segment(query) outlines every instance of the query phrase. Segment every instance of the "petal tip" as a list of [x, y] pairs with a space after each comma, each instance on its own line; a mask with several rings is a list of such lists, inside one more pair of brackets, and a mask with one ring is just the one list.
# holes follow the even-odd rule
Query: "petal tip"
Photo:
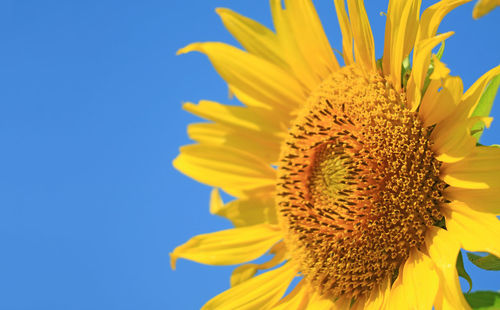
[[179, 55], [180, 55], [195, 51], [197, 51], [201, 52], [202, 50], [201, 43], [192, 43], [180, 49], [176, 52], [177, 57]]
[[224, 204], [220, 195], [218, 188], [213, 188], [213, 189], [210, 195], [210, 201], [209, 210], [211, 214], [216, 214], [223, 208]]
[[216, 14], [217, 13], [221, 18], [223, 14], [224, 15], [228, 13], [230, 13], [233, 11], [227, 8], [221, 7], [217, 7], [215, 10]]
[[174, 252], [169, 254], [170, 258], [170, 265], [172, 270], [176, 270], [176, 262], [178, 258], [178, 257], [175, 253], [175, 249]]

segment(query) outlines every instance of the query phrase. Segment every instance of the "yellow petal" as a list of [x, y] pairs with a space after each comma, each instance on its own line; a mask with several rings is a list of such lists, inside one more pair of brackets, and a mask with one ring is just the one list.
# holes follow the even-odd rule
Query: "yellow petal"
[[210, 212], [229, 219], [236, 227], [248, 226], [262, 223], [277, 224], [277, 220], [274, 197], [274, 191], [264, 196], [253, 195], [248, 199], [240, 199], [234, 200], [224, 205], [221, 200], [218, 192], [215, 188], [212, 192], [210, 208]]
[[309, 91], [314, 89], [321, 81], [320, 79], [309, 65], [306, 59], [307, 55], [303, 55], [301, 51], [295, 35], [293, 31], [292, 22], [289, 10], [284, 10], [282, 6], [283, 0], [270, 0], [272, 16], [277, 35], [283, 50], [283, 56], [286, 60], [295, 76], [307, 89]]
[[206, 303], [202, 308], [203, 310], [220, 309], [238, 309], [242, 310], [265, 309], [269, 309], [278, 302], [297, 273], [296, 267], [290, 263], [285, 263], [285, 265], [271, 271], [266, 272], [260, 275], [233, 287], [226, 291], [218, 295]]
[[448, 75], [450, 73], [450, 69], [447, 68], [445, 64], [441, 62], [435, 54], [433, 54], [432, 57], [434, 68], [432, 74], [430, 75], [430, 79], [438, 80], [441, 79], [445, 79]]
[[201, 144], [227, 147], [239, 150], [253, 155], [266, 163], [273, 163], [278, 162], [282, 138], [271, 136], [265, 132], [240, 130], [235, 126], [229, 126], [218, 123], [195, 123], [189, 125], [187, 130], [189, 138]]
[[452, 309], [470, 309], [468, 304], [463, 295], [460, 285], [456, 268], [456, 264], [458, 253], [460, 249], [460, 244], [452, 234], [446, 230], [436, 227], [430, 227], [426, 236], [426, 243], [429, 255], [436, 267], [437, 272], [440, 279], [442, 293], [441, 297], [446, 300], [445, 304], [449, 304]]
[[174, 167], [183, 173], [202, 183], [221, 188], [228, 193], [237, 197], [246, 197], [245, 192], [254, 189], [275, 183], [275, 175], [276, 171], [269, 165], [252, 155], [233, 148], [209, 145], [201, 145], [197, 144], [185, 146], [180, 149], [180, 153], [173, 163]]
[[187, 103], [183, 104], [184, 109], [196, 115], [217, 123], [215, 126], [205, 124], [203, 125], [190, 125], [188, 132], [190, 138], [201, 143], [205, 141], [211, 144], [232, 146], [235, 148], [246, 151], [260, 157], [267, 162], [276, 162], [279, 157], [280, 147], [290, 120], [286, 115], [278, 113], [274, 113], [262, 108], [252, 107], [230, 106], [210, 101], [202, 100], [199, 104]]
[[459, 6], [466, 3], [472, 0], [443, 0], [445, 1], [440, 1], [426, 9], [422, 14], [416, 41], [417, 43], [421, 41], [435, 36], [437, 32], [439, 26], [442, 20], [450, 11]]
[[460, 201], [464, 203], [472, 209], [477, 211], [491, 213], [496, 215], [500, 215], [500, 197], [498, 188], [482, 189], [465, 189], [451, 186], [446, 188], [444, 192], [446, 199], [450, 200], [455, 200]]
[[263, 224], [247, 227], [230, 229], [207, 234], [197, 235], [184, 244], [177, 247], [170, 255], [172, 268], [175, 269], [176, 259], [182, 258], [205, 264], [214, 265], [228, 265], [244, 263], [255, 259], [266, 253], [269, 249], [272, 246], [282, 238], [282, 234], [279, 228], [272, 225]]
[[459, 106], [460, 114], [457, 114], [461, 117], [465, 117], [469, 118], [474, 111], [484, 90], [489, 82], [496, 76], [500, 74], [500, 65], [491, 69], [479, 78], [466, 92], [463, 96], [462, 101]]
[[257, 272], [259, 268], [257, 267], [260, 265], [251, 263], [250, 264], [246, 264], [239, 266], [233, 270], [230, 280], [231, 286], [232, 287], [239, 284], [244, 282], [253, 277]]
[[[449, 36], [451, 33], [435, 36], [438, 28], [443, 18], [452, 10], [460, 5], [472, 1], [470, 0], [443, 0], [427, 8], [422, 14], [419, 25], [413, 53], [413, 69], [407, 85], [407, 92], [410, 103], [409, 107], [412, 111], [416, 111], [419, 106], [421, 97], [421, 93], [425, 77], [426, 76], [430, 60], [430, 54], [433, 48], [440, 42]], [[435, 40], [441, 40], [438, 42], [432, 42]]]
[[333, 302], [330, 298], [320, 297], [317, 303], [310, 303], [311, 305], [310, 309], [327, 310], [349, 310], [351, 305], [351, 301], [353, 301], [349, 298], [341, 297], [334, 301]]
[[194, 43], [187, 46], [178, 51], [178, 55], [194, 51], [196, 51], [206, 54], [210, 59], [215, 69], [229, 85], [234, 85], [234, 93], [238, 98], [239, 94], [236, 90], [244, 90], [245, 94], [264, 104], [271, 109], [276, 108], [285, 110], [289, 110], [299, 106], [305, 101], [305, 95], [298, 81], [281, 68], [270, 62], [229, 45], [217, 42], [208, 42], [204, 43]]
[[452, 114], [442, 121], [438, 123], [433, 131], [431, 136], [434, 142], [433, 148], [438, 155], [438, 160], [446, 162], [454, 162], [460, 160], [469, 154], [474, 149], [477, 139], [471, 136], [470, 131], [472, 126], [481, 121], [488, 127], [492, 119], [488, 117], [471, 117], [486, 86], [496, 75], [500, 74], [500, 66], [497, 66], [486, 73], [471, 86], [463, 96], [457, 107]]
[[279, 127], [280, 122], [278, 120], [280, 116], [261, 108], [236, 106], [231, 106], [211, 101], [202, 100], [197, 104], [188, 102], [183, 105], [184, 110], [208, 120], [243, 129], [254, 131], [261, 131], [269, 133], [271, 135], [278, 131], [282, 131]]
[[384, 73], [392, 77], [395, 87], [401, 88], [401, 65], [405, 57], [408, 56], [414, 44], [418, 27], [419, 16], [421, 0], [411, 0], [409, 1], [389, 1], [388, 11], [387, 15], [383, 61], [383, 65]]
[[[431, 137], [434, 143], [432, 148], [437, 155], [436, 158], [442, 162], [451, 163], [461, 160], [470, 154], [475, 148], [478, 139], [471, 135], [471, 127], [479, 121], [484, 123], [488, 128], [493, 118], [488, 117], [474, 117], [466, 119], [460, 123], [459, 118], [456, 113], [452, 113], [448, 118], [437, 124], [432, 133]], [[453, 118], [456, 116], [457, 119]]]
[[388, 302], [391, 287], [390, 285], [391, 283], [389, 278], [385, 279], [387, 280], [383, 280], [381, 284], [371, 292], [367, 300], [363, 309], [366, 310], [374, 310], [383, 309]]
[[388, 309], [400, 310], [403, 309], [431, 309], [438, 290], [439, 281], [432, 260], [425, 254], [416, 249], [412, 249], [409, 257], [402, 268], [400, 268], [400, 273], [393, 285], [390, 294]]
[[453, 32], [449, 32], [420, 41], [417, 41], [414, 52], [413, 59], [413, 68], [407, 86], [408, 97], [410, 100], [409, 108], [415, 112], [420, 104], [421, 92], [423, 88], [424, 82], [430, 62], [431, 52], [433, 48], [453, 34]]
[[216, 11], [221, 18], [225, 26], [228, 30], [243, 47], [249, 52], [280, 66], [286, 70], [288, 66], [281, 56], [282, 50], [277, 37], [270, 29], [255, 21], [226, 8], [217, 8]]
[[[448, 164], [444, 164], [442, 168], [442, 177], [445, 182], [455, 187], [464, 188], [477, 189], [500, 188], [500, 178], [498, 177], [500, 174], [500, 148], [496, 147], [480, 146], [479, 147], [475, 147], [471, 154], [459, 162]], [[500, 197], [500, 189], [498, 189], [499, 193], [499, 199]]]
[[285, 0], [285, 5], [288, 15], [290, 23], [295, 39], [300, 50], [313, 72], [322, 79], [325, 78], [333, 72], [339, 69], [339, 65], [334, 55], [319, 18], [311, 0]]
[[474, 19], [477, 19], [487, 14], [496, 7], [500, 5], [500, 0], [478, 0], [473, 10], [473, 11], [472, 15]]
[[477, 139], [471, 136], [471, 128], [478, 122], [483, 122], [488, 127], [493, 118], [485, 117], [471, 117], [472, 114], [479, 101], [480, 96], [489, 81], [495, 76], [500, 73], [500, 65], [485, 74], [472, 85], [464, 95], [454, 111], [447, 117], [438, 123], [434, 129], [431, 136], [434, 142], [433, 149], [438, 154], [437, 159], [441, 161], [450, 163], [458, 161], [470, 154], [476, 145]]
[[[443, 145], [447, 144], [447, 150], [442, 149], [436, 151], [441, 153], [448, 152], [451, 147], [458, 142], [464, 143], [467, 139], [466, 145], [455, 146], [455, 152], [467, 155], [473, 149], [472, 146], [476, 144], [476, 139], [470, 135], [470, 130], [473, 125], [480, 121], [484, 122], [488, 126], [492, 119], [487, 117], [471, 117], [479, 101], [480, 97], [490, 80], [500, 73], [500, 66], [497, 66], [486, 73], [473, 84], [462, 97], [455, 110], [446, 118], [437, 125], [432, 134], [435, 139], [440, 139], [440, 143], [434, 143], [442, 146], [434, 146], [435, 149], [440, 149]], [[454, 135], [454, 141], [450, 140]], [[457, 157], [452, 155], [451, 157]]]
[[[423, 126], [426, 127], [436, 124], [452, 114], [459, 102], [463, 93], [463, 84], [461, 78], [454, 76], [449, 76], [444, 81], [444, 85], [441, 80], [432, 80], [422, 99], [422, 101], [418, 112], [423, 122]], [[440, 91], [437, 90], [442, 87]]]
[[346, 65], [350, 65], [354, 63], [353, 52], [353, 39], [351, 26], [345, 6], [345, 0], [334, 0], [337, 15], [342, 35], [343, 49], [343, 57]]
[[369, 21], [366, 12], [363, 0], [347, 0], [352, 31], [354, 39], [354, 49], [356, 62], [362, 65], [365, 69], [374, 71], [376, 69], [375, 56], [375, 50], [373, 37]]
[[213, 188], [210, 195], [210, 200], [209, 207], [210, 213], [214, 214], [218, 214], [218, 213], [224, 206], [224, 204], [219, 192], [220, 191], [216, 188]]
[[448, 231], [461, 242], [461, 247], [468, 251], [477, 252], [488, 252], [500, 258], [500, 239], [497, 237], [500, 236], [500, 222], [496, 216], [492, 214], [475, 211], [462, 203], [455, 201], [449, 205], [445, 205], [446, 226]]
[[310, 292], [311, 292], [310, 288], [306, 285], [304, 280], [301, 280], [290, 293], [286, 295], [283, 299], [281, 299], [277, 305], [272, 308], [272, 310], [287, 310], [291, 309], [296, 310], [307, 310], [308, 303], [310, 299]]
[[248, 264], [242, 265], [233, 270], [230, 280], [231, 286], [235, 286], [248, 280], [254, 276], [259, 270], [270, 269], [283, 262], [285, 258], [286, 252], [286, 248], [283, 242], [278, 242], [269, 250], [269, 254], [274, 255], [273, 258], [266, 262], [261, 264]]

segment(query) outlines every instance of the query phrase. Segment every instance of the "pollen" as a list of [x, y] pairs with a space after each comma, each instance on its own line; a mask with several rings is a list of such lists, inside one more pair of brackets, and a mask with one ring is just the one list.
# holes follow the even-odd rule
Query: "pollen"
[[423, 248], [425, 231], [443, 218], [439, 206], [445, 201], [442, 194], [445, 184], [439, 177], [441, 163], [436, 159], [431, 149], [430, 130], [422, 126], [417, 114], [406, 109], [406, 96], [404, 91], [395, 89], [389, 81], [377, 71], [369, 74], [355, 67], [345, 67], [331, 75], [311, 94], [305, 106], [292, 125], [283, 146], [278, 170], [277, 199], [280, 223], [286, 231], [285, 242], [299, 264], [302, 275], [321, 295], [332, 297], [344, 296], [354, 298], [367, 294], [382, 280], [395, 277], [400, 266], [406, 261], [412, 248]]

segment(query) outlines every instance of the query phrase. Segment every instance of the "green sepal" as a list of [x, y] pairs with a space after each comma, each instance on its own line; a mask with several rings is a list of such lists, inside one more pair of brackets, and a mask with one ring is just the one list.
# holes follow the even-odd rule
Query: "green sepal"
[[436, 55], [439, 60], [441, 60], [444, 53], [445, 45], [445, 41], [442, 41], [442, 42], [438, 51]]
[[474, 310], [487, 310], [500, 309], [500, 293], [495, 292], [491, 291], [475, 291], [477, 292], [463, 294], [467, 301]]
[[377, 68], [381, 71], [379, 72], [383, 72], [383, 58], [381, 58], [377, 60], [376, 63]]
[[406, 89], [406, 86], [411, 73], [411, 65], [409, 55], [403, 60], [402, 64], [401, 73], [401, 78], [402, 88]]
[[[424, 85], [422, 91], [422, 95], [426, 93], [425, 92], [427, 89], [430, 83], [430, 77], [433, 72], [434, 68], [434, 63], [432, 57], [428, 68], [426, 77], [424, 81]], [[441, 44], [436, 56], [440, 61], [444, 53], [445, 43], [445, 41], [444, 40]]]
[[[496, 95], [498, 89], [500, 85], [500, 75], [498, 75], [492, 79], [481, 96], [478, 104], [472, 114], [472, 117], [477, 116], [488, 116], [492, 108]], [[484, 130], [484, 125], [481, 121], [471, 127], [471, 135], [479, 140]]]
[[468, 258], [473, 264], [482, 269], [489, 270], [493, 270], [497, 271], [500, 270], [500, 258], [497, 257], [491, 254], [485, 255], [487, 256], [482, 256], [471, 253], [467, 253]]
[[467, 293], [471, 293], [470, 292], [472, 288], [472, 280], [468, 273], [466, 271], [464, 266], [462, 252], [460, 251], [458, 255], [457, 261], [456, 264], [456, 268], [459, 276], [463, 278], [467, 281], [469, 285], [469, 289]]

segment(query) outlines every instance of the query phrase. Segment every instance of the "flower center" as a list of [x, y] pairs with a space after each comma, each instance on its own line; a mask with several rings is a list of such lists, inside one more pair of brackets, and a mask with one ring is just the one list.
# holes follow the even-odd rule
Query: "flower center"
[[285, 242], [300, 265], [302, 274], [320, 294], [334, 297], [345, 296], [354, 298], [366, 294], [383, 280], [395, 275], [400, 265], [407, 259], [412, 248], [422, 248], [426, 229], [442, 219], [439, 205], [444, 201], [442, 194], [445, 184], [439, 177], [440, 162], [435, 159], [431, 149], [430, 132], [423, 127], [416, 113], [407, 110], [405, 93], [397, 92], [388, 81], [378, 73], [367, 74], [355, 67], [345, 67], [330, 76], [313, 92], [291, 128], [282, 150], [277, 189], [280, 224], [286, 229]]

